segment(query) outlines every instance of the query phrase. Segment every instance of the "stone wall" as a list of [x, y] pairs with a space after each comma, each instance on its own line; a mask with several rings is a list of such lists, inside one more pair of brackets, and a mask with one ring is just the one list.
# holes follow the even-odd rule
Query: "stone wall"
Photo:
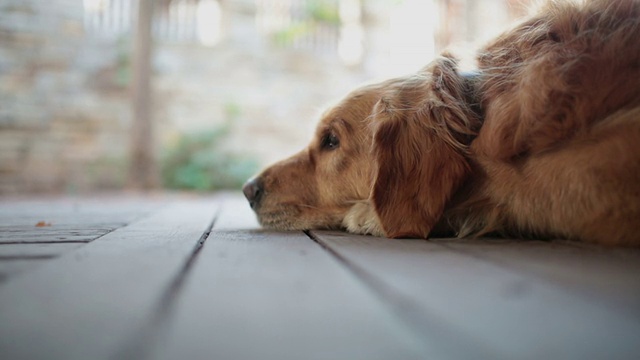
[[32, 0], [4, 0], [0, 5], [0, 138], [0, 193], [17, 193], [31, 191], [73, 191], [93, 188], [116, 187], [122, 184], [122, 163], [126, 150], [126, 130], [130, 121], [130, 113], [127, 101], [127, 84], [117, 81], [119, 48], [110, 43], [87, 41], [83, 28], [82, 2], [69, 0], [46, 1]]

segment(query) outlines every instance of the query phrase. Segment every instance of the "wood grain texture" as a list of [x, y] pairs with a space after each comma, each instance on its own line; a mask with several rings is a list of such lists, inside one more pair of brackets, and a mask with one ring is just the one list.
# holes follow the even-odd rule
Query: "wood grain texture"
[[123, 348], [145, 330], [175, 278], [181, 271], [197, 243], [213, 219], [216, 207], [212, 201], [190, 201], [175, 203], [120, 229], [112, 232], [87, 245], [53, 260], [48, 261], [34, 270], [10, 279], [0, 287], [0, 351], [3, 359], [92, 359], [125, 358], [119, 354], [129, 354]]
[[500, 266], [547, 280], [564, 289], [575, 291], [578, 295], [595, 301], [614, 310], [622, 311], [628, 316], [632, 316], [640, 321], [640, 248], [615, 248], [560, 241], [512, 241], [490, 240], [452, 240], [443, 242], [443, 245], [464, 253], [487, 260]]
[[345, 261], [353, 269], [389, 298], [414, 325], [415, 329], [429, 328], [434, 321], [442, 324], [458, 335], [460, 343], [482, 344], [503, 359], [636, 359], [640, 349], [640, 322], [622, 309], [616, 310], [526, 272], [521, 272], [458, 250], [437, 241], [411, 240], [394, 240], [332, 232], [314, 232], [316, 237]]
[[361, 283], [327, 252], [301, 232], [274, 232], [257, 229], [255, 219], [245, 201], [225, 203], [223, 212], [193, 266], [166, 331], [155, 349], [153, 358], [168, 359], [262, 359], [267, 360], [306, 359], [425, 359], [430, 355], [424, 343], [403, 324]]
[[133, 199], [117, 196], [112, 198], [80, 198], [20, 199], [4, 199], [0, 204], [0, 279], [4, 281], [19, 274], [34, 268], [49, 259], [88, 243], [145, 215], [162, 203], [152, 199]]
[[11, 277], [15, 277], [17, 275], [26, 271], [27, 270], [34, 269], [38, 266], [42, 265], [47, 259], [31, 259], [0, 259], [0, 283], [6, 281]]
[[112, 231], [117, 228], [124, 226], [126, 224], [118, 224], [110, 229], [85, 229], [79, 228], [71, 230], [64, 229], [46, 228], [25, 229], [21, 230], [13, 228], [14, 231], [0, 232], [0, 244], [40, 243], [84, 243], [92, 241]]
[[[126, 224], [136, 220], [150, 213], [167, 204], [167, 199], [159, 198], [137, 198], [133, 196], [124, 197], [120, 195], [91, 198], [57, 198], [29, 199], [3, 199], [0, 203], [0, 232], [5, 232], [11, 227], [22, 226], [26, 228], [35, 228], [36, 223], [43, 222], [49, 224], [53, 227], [65, 229], [90, 228], [98, 229], [109, 228], [113, 230], [113, 225]], [[47, 229], [48, 227], [38, 229]]]
[[80, 243], [63, 243], [41, 244], [36, 243], [20, 244], [8, 244], [0, 243], [0, 282], [6, 281], [10, 277], [16, 276], [18, 274], [42, 264], [43, 261], [49, 260], [62, 254], [78, 248], [84, 244]]
[[9, 257], [14, 258], [39, 258], [54, 257], [78, 248], [82, 246], [82, 243], [71, 243], [35, 244], [0, 244], [0, 259]]
[[[15, 239], [0, 247], [0, 300], [0, 359], [306, 359], [636, 359], [640, 351], [639, 281], [640, 249], [610, 249], [576, 243], [448, 240], [392, 240], [330, 232], [310, 232], [312, 238], [301, 232], [273, 232], [260, 229], [248, 205], [236, 195], [199, 200], [145, 201], [133, 199], [81, 201], [67, 200], [0, 203], [0, 239]], [[106, 234], [89, 243], [14, 242], [27, 237], [94, 236], [106, 230]], [[207, 240], [200, 246], [219, 207], [224, 208]], [[37, 221], [52, 222], [52, 227], [35, 228]]]

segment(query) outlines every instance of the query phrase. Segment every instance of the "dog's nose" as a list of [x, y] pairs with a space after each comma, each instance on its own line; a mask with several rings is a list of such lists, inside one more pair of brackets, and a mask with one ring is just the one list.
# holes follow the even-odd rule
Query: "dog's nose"
[[249, 202], [251, 207], [254, 208], [258, 205], [261, 198], [264, 192], [262, 181], [258, 178], [253, 178], [246, 182], [243, 187], [243, 192], [245, 196]]

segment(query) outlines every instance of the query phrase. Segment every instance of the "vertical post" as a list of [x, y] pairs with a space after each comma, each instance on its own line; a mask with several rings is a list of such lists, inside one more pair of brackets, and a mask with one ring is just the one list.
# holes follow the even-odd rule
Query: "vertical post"
[[130, 145], [131, 153], [129, 175], [129, 183], [134, 189], [145, 190], [155, 188], [159, 185], [158, 170], [154, 153], [154, 130], [151, 113], [151, 108], [152, 34], [153, 0], [139, 0], [135, 24], [135, 30], [133, 46], [133, 65], [132, 72], [133, 76], [132, 99], [133, 116], [130, 137]]
[[439, 26], [436, 30], [435, 37], [435, 49], [436, 53], [439, 53], [451, 44], [452, 36], [452, 25], [451, 25], [454, 12], [452, 0], [435, 0], [439, 11]]
[[479, 10], [480, 6], [486, 4], [479, 4], [479, 0], [466, 0], [465, 13], [466, 31], [465, 36], [465, 40], [470, 43], [473, 43], [477, 38], [480, 30], [479, 27]]

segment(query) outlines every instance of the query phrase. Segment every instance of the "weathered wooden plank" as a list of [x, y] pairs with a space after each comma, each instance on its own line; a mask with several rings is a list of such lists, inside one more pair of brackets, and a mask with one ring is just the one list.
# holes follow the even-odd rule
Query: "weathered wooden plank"
[[89, 229], [63, 230], [56, 231], [51, 229], [45, 231], [33, 230], [26, 230], [21, 232], [17, 231], [7, 232], [0, 233], [0, 244], [7, 243], [17, 244], [22, 243], [44, 243], [67, 242], [85, 243], [96, 239], [112, 231], [109, 229], [101, 229], [97, 230]]
[[47, 243], [43, 244], [37, 243], [30, 243], [28, 244], [0, 244], [0, 257], [13, 257], [17, 258], [22, 257], [22, 258], [37, 257], [54, 257], [78, 248], [84, 244], [80, 243]]
[[640, 321], [640, 249], [603, 247], [556, 241], [552, 242], [538, 241], [513, 241], [509, 242], [492, 240], [452, 240], [443, 242], [442, 244], [456, 250], [487, 260], [505, 267], [546, 279], [564, 288], [575, 290], [584, 297], [588, 297], [614, 309], [623, 309], [628, 316], [634, 316]]
[[199, 240], [208, 229], [213, 218], [215, 207], [212, 201], [188, 202], [176, 203], [58, 258], [47, 261], [36, 269], [10, 279], [0, 287], [0, 353], [7, 359], [97, 359], [118, 358], [124, 347], [146, 330], [171, 289], [171, 285], [181, 272]]
[[184, 289], [177, 302], [175, 311], [153, 351], [152, 358], [167, 359], [256, 359], [267, 360], [306, 359], [425, 359], [437, 353], [428, 351], [429, 340], [418, 338], [385, 307], [371, 292], [328, 253], [301, 232], [282, 233], [259, 230], [245, 201], [232, 201], [225, 204], [224, 211], [198, 256], [184, 285]]
[[11, 226], [0, 226], [0, 236], [9, 236], [12, 234], [28, 232], [32, 232], [38, 234], [75, 233], [79, 231], [109, 232], [126, 225], [126, 223], [122, 222], [121, 223], [99, 224], [94, 223], [81, 225], [51, 225], [39, 227], [34, 225], [28, 226], [21, 225]]
[[10, 277], [28, 270], [34, 269], [44, 261], [52, 259], [62, 254], [82, 246], [80, 243], [65, 243], [61, 244], [0, 244], [0, 282], [6, 281]]
[[33, 227], [41, 221], [56, 227], [72, 226], [84, 228], [114, 224], [128, 223], [157, 210], [159, 206], [165, 206], [167, 200], [149, 198], [137, 199], [130, 197], [115, 196], [102, 198], [60, 198], [36, 200], [3, 199], [0, 203], [0, 232], [7, 227], [23, 226], [28, 227]]
[[474, 339], [506, 358], [531, 359], [636, 359], [640, 351], [640, 322], [623, 311], [616, 311], [543, 280], [452, 249], [437, 242], [418, 240], [392, 240], [374, 237], [354, 236], [333, 232], [313, 232], [315, 236], [382, 293], [394, 294], [397, 305], [414, 324], [417, 329], [429, 325], [433, 316], [453, 327], [462, 339]]
[[[43, 264], [46, 259], [0, 259], [0, 282], [3, 282], [12, 277], [25, 271], [34, 269], [38, 266]], [[2, 353], [0, 350], [0, 354]]]

